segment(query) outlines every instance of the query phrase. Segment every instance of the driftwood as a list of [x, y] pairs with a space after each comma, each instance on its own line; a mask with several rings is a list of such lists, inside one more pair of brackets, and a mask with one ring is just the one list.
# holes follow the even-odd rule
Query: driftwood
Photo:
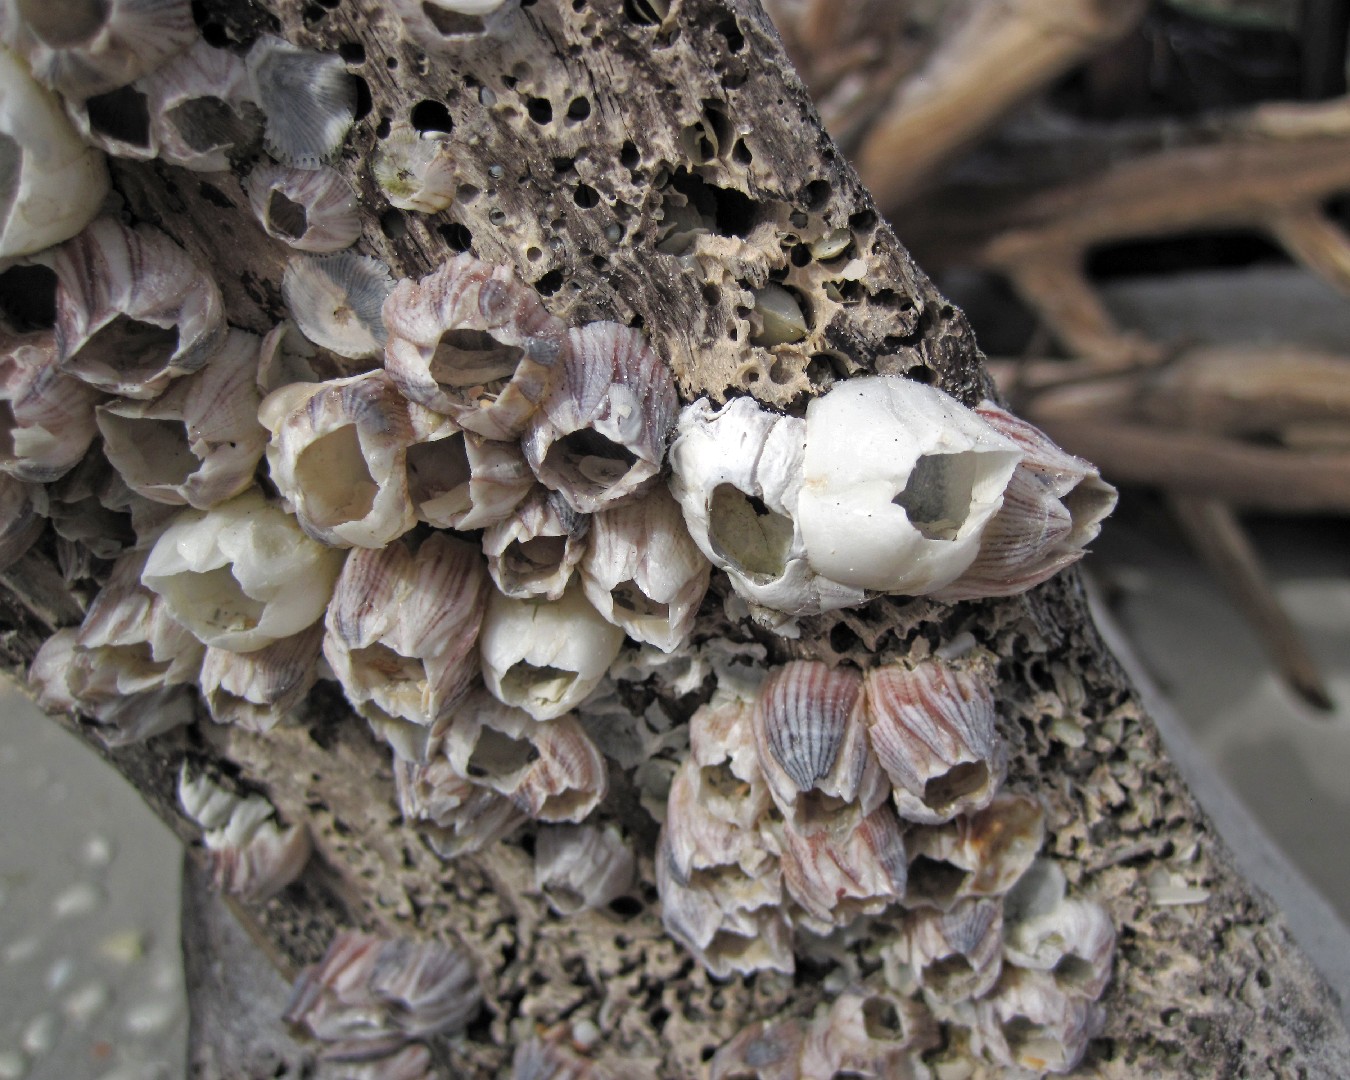
[[[404, 39], [388, 7], [366, 0], [329, 7], [288, 2], [267, 10], [236, 0], [206, 0], [198, 14], [213, 41], [247, 42], [262, 28], [343, 56], [369, 95], [339, 163], [367, 207], [362, 249], [387, 261], [397, 276], [421, 275], [457, 249], [513, 266], [564, 320], [615, 319], [643, 327], [687, 397], [750, 392], [766, 404], [793, 409], [843, 375], [880, 370], [928, 380], [972, 403], [992, 388], [966, 321], [919, 272], [829, 138], [755, 0], [636, 0], [514, 4], [503, 33], [457, 41], [432, 57]], [[722, 616], [714, 596], [706, 613], [721, 635], [761, 643], [773, 659], [898, 657], [968, 633], [999, 657], [997, 697], [1013, 755], [1008, 787], [1038, 794], [1048, 809], [1047, 853], [1060, 861], [1073, 888], [1108, 908], [1120, 936], [1104, 1034], [1090, 1046], [1083, 1073], [1109, 1077], [1343, 1074], [1350, 1048], [1335, 1005], [1273, 910], [1245, 884], [1164, 754], [1156, 733], [1090, 623], [1076, 576], [1069, 573], [1016, 600], [950, 605], [882, 598], [859, 610], [807, 619], [794, 642]], [[388, 755], [329, 686], [310, 698], [302, 722], [261, 736], [206, 721], [105, 755], [189, 843], [198, 837], [178, 811], [173, 787], [180, 762], [211, 763], [266, 793], [285, 819], [309, 822], [318, 858], [285, 894], [243, 912], [285, 976], [317, 958], [339, 928], [458, 939], [471, 951], [488, 1007], [463, 1040], [435, 1048], [447, 1076], [504, 1076], [513, 1043], [560, 1021], [593, 1020], [602, 1036], [596, 1051], [667, 1077], [697, 1077], [715, 1049], [754, 1019], [808, 1014], [826, 995], [830, 970], [876, 973], [876, 942], [864, 934], [789, 976], [713, 981], [662, 930], [654, 902], [651, 846], [655, 831], [620, 771], [602, 816], [620, 819], [644, 847], [642, 910], [554, 918], [531, 888], [526, 834], [444, 865], [396, 815]], [[217, 275], [234, 323], [263, 332], [280, 316], [281, 251], [254, 224], [236, 176], [191, 174], [158, 163], [116, 163], [115, 185], [133, 216], [163, 228]], [[430, 217], [389, 210], [368, 171], [369, 152], [394, 123], [430, 117], [457, 139], [462, 196], [450, 210]], [[7, 667], [21, 671], [51, 629], [77, 620], [80, 599], [54, 588], [51, 544], [43, 540], [0, 589], [0, 644]], [[768, 349], [749, 343], [752, 290], [778, 280], [800, 297], [809, 330], [803, 342]], [[850, 237], [845, 253], [817, 262], [809, 245], [843, 229]], [[690, 701], [660, 701], [677, 720], [689, 716]], [[1168, 894], [1159, 880], [1190, 887]]]

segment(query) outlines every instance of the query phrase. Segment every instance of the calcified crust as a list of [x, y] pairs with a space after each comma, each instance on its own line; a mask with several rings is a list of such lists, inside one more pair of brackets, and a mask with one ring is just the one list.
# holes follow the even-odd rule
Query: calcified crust
[[171, 612], [204, 644], [247, 653], [296, 633], [318, 620], [326, 607], [345, 553], [324, 547], [306, 537], [292, 517], [268, 502], [256, 488], [210, 511], [183, 510], [159, 538], [149, 556], [142, 578], [146, 586], [163, 597]]
[[865, 680], [865, 715], [870, 742], [881, 765], [893, 783], [893, 798], [902, 818], [933, 825], [988, 805], [1001, 785], [1006, 767], [1006, 748], [996, 729], [996, 716], [990, 682], [984, 670], [958, 668], [939, 660], [924, 660], [911, 669], [897, 663], [868, 671]]
[[376, 259], [344, 251], [334, 254], [296, 257], [288, 262], [282, 281], [282, 295], [295, 322], [309, 341], [350, 360], [378, 357], [387, 337], [380, 312], [393, 285], [387, 266]]
[[114, 401], [99, 407], [96, 417], [107, 457], [132, 490], [154, 501], [205, 509], [229, 499], [251, 485], [256, 465], [262, 456], [268, 433], [256, 420], [259, 400], [255, 384], [259, 338], [242, 330], [231, 330], [224, 346], [202, 370], [176, 381], [155, 401]]
[[690, 538], [678, 504], [664, 487], [656, 487], [639, 499], [604, 510], [593, 517], [589, 544], [580, 565], [582, 583], [588, 600], [608, 620], [623, 628], [629, 637], [673, 653], [689, 636], [710, 580], [711, 566]]
[[252, 732], [267, 733], [299, 706], [315, 683], [323, 633], [323, 625], [316, 623], [300, 633], [279, 640], [254, 652], [241, 654], [218, 648], [208, 648], [203, 659], [200, 676], [201, 693], [213, 720], [236, 725]]
[[324, 653], [354, 709], [372, 721], [400, 721], [430, 730], [447, 717], [478, 676], [477, 636], [489, 587], [478, 553], [469, 545], [435, 533], [422, 541], [415, 554], [400, 542], [379, 550], [353, 551], [338, 579], [325, 620]]
[[[420, 520], [436, 527], [469, 531], [490, 526], [506, 520], [537, 483], [517, 444], [488, 439], [470, 432], [460, 431], [449, 418], [414, 405], [410, 406], [418, 439], [408, 449], [406, 457], [410, 495]], [[419, 411], [444, 421], [441, 425], [420, 423]]]
[[406, 450], [414, 436], [406, 405], [384, 373], [377, 371], [320, 384], [296, 384], [273, 392], [262, 404], [257, 415], [272, 435], [265, 451], [271, 478], [306, 532], [322, 543], [380, 549], [415, 526], [416, 519], [407, 489]]
[[71, 3], [53, 4], [8, 2], [0, 12], [0, 35], [6, 44], [24, 56], [37, 79], [75, 102], [120, 88], [149, 72], [194, 41], [198, 34], [187, 0], [75, 0]]
[[16, 336], [0, 333], [0, 470], [20, 480], [44, 483], [54, 481], [72, 469], [82, 459], [97, 430], [94, 420], [94, 407], [101, 395], [92, 387], [59, 371], [55, 335], [48, 333]]
[[220, 293], [212, 279], [166, 236], [144, 225], [131, 230], [106, 217], [93, 222], [81, 235], [38, 258], [57, 274], [56, 311], [56, 341], [61, 370], [108, 392], [134, 398], [153, 398], [175, 377], [201, 369], [224, 342], [227, 330]]
[[536, 890], [541, 891], [555, 911], [562, 915], [572, 915], [584, 910], [594, 910], [605, 906], [627, 893], [636, 883], [637, 866], [632, 852], [616, 826], [611, 825], [603, 829], [591, 826], [558, 825], [540, 829], [536, 839], [534, 882]]
[[0, 259], [36, 252], [76, 235], [98, 212], [108, 188], [108, 173], [100, 155], [82, 142], [53, 94], [35, 83], [21, 62], [8, 50], [0, 46], [0, 175], [5, 176], [4, 195], [0, 197]]
[[361, 223], [355, 192], [341, 174], [330, 168], [305, 170], [260, 163], [244, 182], [253, 213], [268, 235], [300, 250], [322, 253], [338, 251], [350, 246], [361, 235]]
[[487, 265], [468, 255], [457, 256], [423, 279], [399, 281], [385, 305], [384, 318], [389, 336], [384, 365], [402, 393], [419, 404], [452, 417], [463, 428], [493, 439], [515, 440], [557, 376], [566, 340], [564, 323], [546, 312], [535, 293], [516, 278], [508, 267]]
[[354, 119], [357, 100], [356, 85], [339, 56], [301, 49], [273, 36], [262, 36], [252, 46], [246, 60], [253, 98], [260, 104], [266, 119], [263, 141], [269, 153], [282, 163], [305, 169], [316, 169], [336, 156]]
[[552, 600], [560, 599], [586, 549], [592, 519], [575, 511], [558, 494], [537, 487], [534, 494], [521, 503], [507, 519], [486, 529], [483, 538], [483, 550], [487, 557], [489, 573], [498, 590], [507, 596], [522, 599], [539, 596]]
[[38, 508], [45, 504], [46, 498], [40, 487], [27, 484], [9, 475], [0, 474], [0, 570], [6, 569], [24, 555], [41, 534], [45, 525], [45, 517]]
[[372, 168], [375, 179], [391, 205], [401, 209], [425, 213], [436, 213], [446, 209], [452, 204], [458, 183], [451, 138], [437, 132], [420, 133], [408, 123], [395, 124], [389, 135], [378, 143]]
[[678, 400], [670, 372], [639, 331], [614, 323], [597, 322], [568, 331], [561, 378], [556, 382], [531, 420], [522, 442], [526, 456], [540, 482], [561, 493], [578, 512], [592, 513], [645, 488], [658, 474], [676, 421]]

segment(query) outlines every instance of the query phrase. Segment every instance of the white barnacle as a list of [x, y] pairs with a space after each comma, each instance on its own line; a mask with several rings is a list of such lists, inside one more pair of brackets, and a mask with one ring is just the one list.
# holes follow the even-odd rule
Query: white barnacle
[[288, 262], [282, 281], [282, 295], [296, 324], [310, 341], [343, 357], [358, 359], [378, 356], [387, 337], [381, 310], [393, 286], [387, 266], [379, 260], [345, 251], [333, 254], [295, 257]]
[[900, 377], [878, 376], [844, 381], [808, 404], [802, 484], [796, 513], [810, 566], [832, 580], [861, 589], [910, 595], [930, 593], [953, 581], [977, 558], [984, 529], [1002, 505], [1005, 490], [1022, 455], [1020, 448], [971, 410], [941, 391]]
[[244, 61], [231, 52], [197, 40], [189, 50], [138, 82], [147, 97], [153, 143], [157, 145], [159, 157], [173, 164], [198, 171], [223, 171], [255, 144], [261, 135], [262, 115], [253, 97]]
[[316, 169], [336, 156], [355, 117], [357, 99], [356, 84], [339, 56], [303, 49], [273, 36], [262, 36], [252, 46], [246, 60], [254, 98], [262, 107], [266, 120], [264, 142], [269, 152], [282, 163], [305, 169]]
[[409, 124], [399, 122], [377, 146], [372, 167], [373, 175], [392, 206], [405, 210], [435, 214], [451, 206], [458, 187], [459, 178], [449, 139], [441, 132], [420, 133]]
[[636, 883], [637, 865], [631, 849], [616, 826], [556, 825], [540, 829], [536, 842], [534, 876], [535, 888], [544, 894], [555, 911], [564, 916], [603, 907], [627, 893]]
[[64, 114], [55, 95], [35, 82], [19, 59], [8, 50], [0, 46], [0, 259], [39, 251], [78, 234], [98, 212], [108, 189], [108, 174], [100, 153], [84, 145]]
[[1001, 1065], [1044, 1072], [1065, 1073], [1075, 1068], [1081, 1060], [1090, 1039], [1100, 1032], [1104, 1019], [1103, 1011], [1091, 1001], [1067, 993], [1057, 985], [1050, 973], [1007, 967], [992, 992], [975, 1003], [974, 1050], [986, 1053]]
[[250, 173], [244, 184], [253, 213], [268, 235], [300, 250], [321, 253], [339, 251], [352, 245], [362, 233], [356, 195], [350, 184], [335, 170], [324, 166], [312, 171], [262, 163]]
[[45, 332], [36, 334], [0, 337], [0, 470], [20, 480], [44, 484], [58, 479], [79, 464], [97, 432], [93, 409], [102, 395], [93, 387], [60, 371], [54, 333]]
[[149, 554], [142, 579], [147, 587], [162, 597], [175, 617], [205, 644], [240, 652], [253, 651], [304, 629], [322, 617], [346, 553], [320, 544], [305, 535], [294, 519], [254, 489], [208, 511], [183, 510], [164, 531]]
[[1066, 878], [1056, 862], [1046, 859], [1036, 860], [1004, 899], [1005, 940], [1004, 949], [1008, 961], [1022, 968], [1051, 972], [1057, 985], [1068, 994], [1095, 1000], [1100, 996], [1110, 978], [1116, 934], [1108, 912], [1090, 900], [1066, 897]]

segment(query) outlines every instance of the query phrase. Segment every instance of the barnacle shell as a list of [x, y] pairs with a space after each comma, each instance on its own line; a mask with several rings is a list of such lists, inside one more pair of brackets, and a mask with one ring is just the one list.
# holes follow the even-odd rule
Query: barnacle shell
[[519, 706], [539, 720], [552, 719], [572, 709], [597, 686], [622, 644], [623, 632], [605, 621], [583, 597], [580, 587], [573, 584], [558, 601], [518, 600], [492, 593], [479, 638], [484, 680], [492, 695], [505, 704]]
[[213, 280], [166, 236], [144, 225], [130, 230], [107, 217], [94, 221], [83, 233], [40, 258], [57, 274], [56, 309], [56, 341], [62, 370], [106, 391], [127, 397], [150, 398], [161, 392], [172, 378], [201, 369], [224, 343], [227, 331], [221, 296]]
[[1008, 967], [991, 994], [976, 1003], [975, 1048], [986, 1052], [1001, 1064], [1041, 1072], [1067, 1073], [1076, 1067], [1085, 1052], [1088, 1041], [1101, 1030], [1104, 1015], [1096, 1005], [1082, 998], [1063, 993], [1049, 973]]
[[518, 506], [511, 516], [485, 529], [482, 548], [487, 556], [489, 572], [498, 589], [507, 596], [523, 599], [540, 595], [554, 601], [561, 597], [585, 551], [592, 519], [575, 511], [556, 493], [538, 487], [534, 495]]
[[447, 717], [476, 678], [478, 667], [477, 636], [489, 587], [479, 554], [469, 545], [435, 533], [424, 540], [413, 554], [403, 543], [393, 543], [381, 550], [357, 550], [349, 557], [338, 579], [325, 621], [324, 653], [353, 707], [386, 734], [388, 725], [408, 724], [430, 730]]
[[1044, 810], [1037, 797], [1003, 792], [982, 810], [963, 815], [941, 826], [913, 828], [905, 837], [911, 860], [906, 902], [910, 907], [931, 906], [947, 911], [958, 898], [1000, 896], [1012, 887], [1032, 863], [1044, 839]]
[[640, 332], [616, 323], [595, 322], [569, 330], [561, 378], [553, 385], [522, 439], [526, 457], [542, 484], [559, 491], [578, 512], [591, 513], [645, 488], [659, 472], [676, 419], [678, 403], [672, 375]]
[[336, 546], [382, 548], [417, 524], [407, 490], [406, 449], [414, 437], [406, 403], [383, 372], [373, 372], [317, 384], [296, 384], [273, 392], [262, 404], [257, 415], [273, 436], [265, 449], [271, 478], [295, 514], [302, 528], [317, 540]]
[[541, 891], [557, 914], [569, 915], [606, 906], [628, 892], [636, 884], [637, 868], [632, 851], [616, 826], [557, 825], [541, 828], [536, 839], [534, 874], [535, 888]]
[[800, 1077], [872, 1076], [892, 1080], [914, 1080], [925, 1075], [916, 1055], [939, 1044], [939, 1033], [929, 1013], [918, 1003], [895, 995], [865, 992], [859, 988], [837, 995], [830, 1004], [820, 1006], [807, 1032], [800, 1058]]
[[213, 47], [199, 39], [188, 51], [141, 80], [138, 86], [148, 97], [152, 134], [161, 158], [173, 164], [199, 171], [221, 171], [229, 169], [233, 161], [255, 143], [261, 133], [262, 117], [251, 90], [244, 61], [227, 50]]
[[262, 106], [266, 119], [264, 142], [269, 153], [285, 164], [304, 169], [316, 169], [336, 156], [355, 117], [357, 97], [355, 83], [340, 57], [299, 48], [277, 37], [263, 36], [251, 48], [246, 61], [254, 98]]
[[0, 38], [24, 57], [37, 80], [75, 101], [125, 86], [158, 66], [197, 38], [198, 32], [187, 0], [73, 0], [59, 5], [38, 0], [9, 0], [0, 11]]
[[107, 461], [99, 446], [94, 446], [75, 467], [48, 486], [48, 515], [59, 539], [84, 551], [89, 557], [110, 560], [135, 543], [137, 538], [124, 513], [135, 496]]
[[804, 910], [799, 923], [822, 934], [836, 925], [846, 925], [860, 915], [878, 913], [895, 901], [905, 897], [907, 874], [905, 841], [893, 808], [883, 803], [853, 825], [809, 832], [798, 829], [790, 820], [783, 827], [782, 874], [788, 892]]
[[956, 581], [932, 594], [937, 598], [950, 601], [1018, 594], [1042, 582], [1082, 557], [1085, 547], [1099, 534], [1101, 521], [1114, 509], [1117, 496], [1114, 488], [1102, 480], [1095, 466], [1060, 449], [1040, 430], [987, 401], [975, 410], [985, 421], [1021, 448], [1024, 454], [1006, 490], [1002, 507], [985, 528], [977, 557]]
[[255, 383], [259, 338], [243, 330], [231, 329], [224, 345], [205, 368], [174, 382], [154, 401], [112, 401], [98, 408], [97, 419], [108, 459], [133, 491], [158, 502], [206, 509], [241, 492], [250, 485], [268, 435], [257, 419], [258, 399]]
[[301, 250], [321, 253], [338, 251], [350, 246], [361, 234], [361, 223], [355, 192], [339, 172], [326, 167], [313, 170], [294, 169], [262, 163], [247, 178], [245, 186], [253, 213], [268, 235]]
[[537, 484], [517, 444], [487, 439], [472, 432], [461, 431], [445, 416], [443, 425], [426, 427], [415, 405], [410, 408], [418, 440], [407, 449], [406, 459], [410, 497], [420, 520], [439, 528], [466, 530], [480, 529], [505, 520]]
[[316, 680], [323, 630], [319, 622], [299, 633], [276, 641], [256, 651], [242, 654], [218, 648], [208, 648], [203, 659], [200, 678], [201, 693], [215, 722], [234, 724], [246, 730], [261, 733], [269, 731], [301, 704]]
[[85, 146], [67, 119], [54, 95], [33, 81], [25, 67], [10, 51], [0, 46], [0, 177], [0, 259], [36, 252], [74, 236], [98, 213], [108, 189], [108, 172], [98, 152]]
[[1002, 969], [1003, 941], [1002, 905], [998, 900], [972, 900], [961, 901], [947, 911], [924, 909], [910, 913], [906, 918], [904, 930], [895, 948], [899, 959], [909, 964], [915, 978], [929, 1000], [944, 1004], [977, 998], [986, 993], [996, 982]]
[[163, 597], [173, 615], [206, 644], [245, 653], [304, 630], [324, 613], [345, 553], [321, 545], [307, 538], [291, 516], [270, 503], [255, 488], [209, 511], [189, 510], [181, 512], [159, 538], [149, 556], [142, 578], [146, 586]]
[[0, 470], [20, 480], [46, 483], [57, 479], [75, 466], [84, 455], [97, 431], [94, 421], [94, 406], [100, 395], [96, 389], [59, 371], [54, 334], [45, 333], [20, 336], [0, 335]]
[[869, 670], [865, 677], [865, 716], [872, 748], [893, 784], [893, 800], [904, 819], [935, 825], [963, 812], [987, 806], [1001, 785], [1006, 767], [1006, 748], [996, 729], [996, 714], [988, 673], [931, 659], [908, 668], [898, 663]]
[[862, 589], [848, 588], [822, 578], [808, 565], [804, 542], [796, 519], [805, 439], [805, 421], [768, 412], [748, 397], [734, 399], [718, 410], [702, 398], [681, 410], [676, 438], [670, 449], [671, 490], [681, 505], [689, 533], [705, 556], [728, 573], [735, 591], [756, 604], [782, 612], [804, 614], [856, 605], [865, 599]]
[[1093, 1000], [1100, 996], [1110, 978], [1116, 934], [1107, 911], [1089, 900], [1065, 897], [1066, 881], [1057, 863], [1038, 859], [1007, 895], [1004, 902], [1006, 959], [1020, 967], [1051, 972], [1060, 990]]
[[494, 439], [514, 440], [555, 380], [566, 337], [563, 322], [546, 312], [535, 293], [517, 279], [507, 266], [490, 266], [464, 253], [422, 279], [399, 281], [385, 305], [384, 319], [389, 333], [384, 365], [404, 396], [426, 407], [450, 416], [463, 428]]
[[396, 755], [393, 763], [399, 809], [405, 819], [418, 825], [418, 830], [432, 850], [444, 860], [479, 850], [513, 831], [527, 820], [527, 814], [508, 798], [461, 775], [444, 755], [434, 755], [426, 765]]
[[389, 135], [377, 144], [372, 165], [373, 175], [392, 206], [405, 210], [432, 213], [447, 209], [453, 201], [458, 185], [458, 176], [451, 150], [452, 142], [441, 132], [420, 133], [408, 123], [395, 124]]
[[9, 475], [0, 474], [0, 571], [6, 569], [23, 556], [41, 534], [45, 526], [45, 519], [39, 508], [46, 506], [46, 496], [38, 486], [27, 484]]
[[290, 260], [283, 274], [282, 295], [295, 322], [310, 341], [343, 357], [358, 359], [378, 356], [384, 345], [386, 334], [381, 312], [393, 285], [386, 265], [376, 259], [344, 251], [329, 255], [299, 256]]
[[630, 637], [672, 653], [688, 637], [709, 584], [711, 567], [689, 536], [678, 504], [665, 488], [657, 487], [638, 499], [603, 510], [593, 517], [590, 542], [580, 566], [582, 583], [588, 599], [605, 618], [623, 628]]
[[797, 505], [798, 519], [810, 564], [817, 572], [846, 585], [890, 593], [923, 594], [950, 583], [977, 558], [982, 531], [1001, 505], [1004, 491], [1021, 456], [1018, 446], [944, 392], [900, 377], [878, 376], [843, 381], [808, 404], [802, 486]]
[[797, 1020], [791, 1019], [774, 1024], [759, 1020], [747, 1026], [718, 1050], [709, 1064], [709, 1080], [805, 1080], [799, 1066], [804, 1044], [805, 1033]]

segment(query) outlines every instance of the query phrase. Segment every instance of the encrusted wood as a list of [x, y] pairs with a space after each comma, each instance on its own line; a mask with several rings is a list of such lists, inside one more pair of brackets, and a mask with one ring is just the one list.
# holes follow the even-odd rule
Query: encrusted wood
[[[364, 82], [363, 108], [338, 165], [360, 192], [367, 218], [363, 250], [387, 261], [396, 276], [423, 275], [456, 249], [514, 266], [554, 313], [573, 322], [605, 317], [641, 326], [675, 373], [683, 397], [751, 393], [767, 404], [800, 412], [811, 395], [852, 372], [896, 372], [935, 383], [971, 403], [990, 389], [966, 321], [917, 269], [829, 139], [755, 0], [673, 0], [507, 0], [511, 18], [500, 35], [458, 38], [431, 57], [403, 38], [391, 7], [368, 0], [275, 3], [270, 13], [240, 0], [207, 0], [196, 7], [209, 40], [245, 44], [262, 29], [343, 56]], [[781, 639], [736, 618], [723, 580], [706, 600], [699, 632], [760, 641], [774, 660], [808, 656], [834, 661], [921, 654], [966, 634], [997, 656], [1003, 732], [1015, 749], [1007, 788], [1041, 795], [1049, 811], [1048, 852], [1061, 860], [1074, 889], [1106, 905], [1120, 932], [1115, 976], [1104, 1000], [1108, 1021], [1081, 1070], [1099, 1076], [1338, 1075], [1350, 1051], [1336, 1008], [1276, 914], [1242, 882], [1164, 755], [1156, 734], [1092, 627], [1072, 573], [1011, 602], [954, 605], [881, 599], [859, 610], [805, 620], [800, 639]], [[618, 768], [601, 817], [618, 818], [643, 847], [641, 904], [559, 920], [531, 888], [530, 833], [445, 865], [398, 818], [388, 755], [330, 686], [320, 685], [301, 723], [260, 736], [201, 720], [194, 726], [106, 756], [189, 841], [196, 839], [175, 808], [174, 780], [185, 757], [265, 792], [286, 821], [308, 820], [319, 853], [301, 882], [247, 914], [286, 974], [315, 959], [340, 927], [455, 938], [473, 952], [488, 1007], [464, 1038], [436, 1048], [448, 1076], [502, 1077], [516, 1042], [551, 1024], [591, 1019], [603, 1035], [595, 1053], [663, 1077], [696, 1077], [715, 1048], [753, 1019], [807, 1014], [839, 984], [877, 977], [884, 919], [801, 958], [798, 974], [713, 981], [661, 930], [650, 859], [656, 828]], [[115, 184], [132, 216], [163, 228], [217, 275], [235, 324], [265, 332], [283, 313], [278, 284], [287, 253], [254, 223], [237, 174], [193, 174], [157, 163], [115, 163]], [[447, 212], [429, 217], [390, 209], [369, 172], [372, 150], [395, 122], [449, 125], [461, 172], [460, 197]], [[49, 628], [78, 621], [78, 600], [53, 589], [51, 552], [42, 546], [4, 576], [0, 599], [5, 663], [22, 669]], [[753, 292], [776, 280], [800, 299], [810, 332], [801, 343], [766, 349], [750, 343]], [[1159, 870], [1209, 894], [1201, 904], [1154, 906], [1146, 883]], [[653, 699], [682, 722], [698, 702], [651, 685], [628, 687], [637, 706]], [[844, 230], [848, 247], [821, 262], [811, 246]]]

